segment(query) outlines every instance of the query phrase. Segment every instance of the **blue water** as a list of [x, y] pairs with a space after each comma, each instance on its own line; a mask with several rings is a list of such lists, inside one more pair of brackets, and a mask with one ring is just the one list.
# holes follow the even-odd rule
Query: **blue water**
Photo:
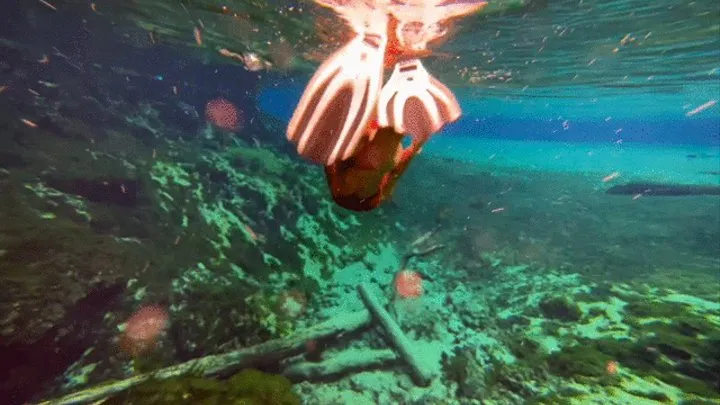
[[[467, 94], [460, 90], [457, 97], [463, 109], [463, 116], [456, 122], [443, 130], [443, 134], [451, 136], [458, 135], [482, 138], [506, 139], [511, 140], [614, 143], [618, 142], [677, 145], [720, 145], [720, 107], [716, 105], [691, 117], [686, 117], [686, 112], [712, 99], [707, 91], [698, 91], [691, 95], [659, 96], [649, 95], [641, 98], [636, 95], [591, 101], [578, 98], [570, 101], [547, 98], [537, 98], [510, 100], [494, 97], [484, 98]], [[258, 96], [258, 106], [265, 112], [285, 121], [289, 120], [295, 105], [303, 90], [304, 80], [299, 79], [280, 82], [274, 81], [273, 87], [264, 87]]]

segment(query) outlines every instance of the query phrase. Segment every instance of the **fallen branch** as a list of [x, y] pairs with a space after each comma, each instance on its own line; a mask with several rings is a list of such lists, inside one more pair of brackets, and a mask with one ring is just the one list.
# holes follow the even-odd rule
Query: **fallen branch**
[[422, 367], [416, 352], [412, 350], [411, 343], [402, 331], [396, 322], [378, 301], [374, 295], [370, 293], [366, 284], [359, 284], [358, 290], [362, 299], [366, 306], [372, 314], [374, 319], [380, 324], [384, 331], [389, 344], [396, 348], [402, 358], [410, 367], [413, 379], [417, 385], [425, 387], [429, 385], [431, 377], [430, 372]]
[[424, 243], [438, 231], [440, 227], [438, 224], [436, 227], [422, 235], [410, 243], [410, 248], [414, 248]]
[[369, 324], [371, 319], [370, 313], [365, 310], [339, 316], [294, 334], [288, 338], [271, 340], [258, 345], [223, 354], [207, 356], [165, 368], [154, 372], [142, 374], [122, 380], [106, 383], [53, 400], [42, 402], [38, 405], [60, 405], [83, 404], [105, 398], [128, 389], [152, 378], [162, 380], [182, 375], [192, 371], [202, 371], [203, 376], [229, 375], [239, 370], [261, 364], [280, 360], [300, 353], [304, 350], [306, 342], [352, 332]]
[[443, 244], [436, 244], [422, 250], [414, 249], [404, 255], [401, 261], [400, 271], [401, 270], [405, 269], [410, 260], [414, 257], [421, 257], [426, 256], [435, 252], [436, 251], [441, 249], [446, 246]]
[[308, 380], [315, 380], [344, 375], [354, 371], [359, 371], [383, 366], [398, 360], [397, 356], [393, 350], [387, 349], [378, 350], [374, 349], [347, 349], [334, 355], [330, 358], [321, 362], [308, 362], [304, 361], [290, 365], [283, 370], [282, 374], [293, 381]]

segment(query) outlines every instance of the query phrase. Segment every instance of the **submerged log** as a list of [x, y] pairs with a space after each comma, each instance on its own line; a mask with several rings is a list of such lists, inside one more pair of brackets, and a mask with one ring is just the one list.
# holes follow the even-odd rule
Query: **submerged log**
[[154, 372], [142, 374], [122, 380], [110, 382], [65, 396], [58, 399], [42, 402], [38, 405], [60, 405], [85, 404], [105, 398], [128, 389], [152, 378], [163, 380], [183, 375], [191, 371], [201, 371], [204, 376], [228, 376], [244, 368], [248, 368], [260, 364], [272, 362], [301, 353], [304, 349], [306, 342], [355, 331], [369, 324], [371, 319], [370, 312], [363, 310], [336, 317], [312, 327], [298, 332], [287, 338], [271, 340], [258, 345], [223, 354], [207, 356], [158, 370]]
[[374, 319], [381, 325], [390, 344], [395, 347], [404, 361], [410, 366], [411, 374], [415, 383], [419, 386], [425, 387], [429, 385], [431, 381], [431, 373], [422, 366], [417, 354], [413, 349], [409, 340], [402, 331], [399, 326], [391, 316], [378, 301], [376, 297], [369, 291], [367, 285], [362, 284], [357, 287], [361, 297], [372, 314]]
[[[228, 376], [242, 369], [279, 361], [303, 352], [307, 342], [352, 332], [369, 325], [372, 319], [376, 319], [383, 329], [389, 342], [399, 352], [399, 358], [409, 365], [413, 379], [418, 386], [426, 386], [430, 384], [431, 375], [429, 371], [423, 368], [410, 342], [391, 316], [368, 290], [366, 285], [359, 285], [358, 290], [363, 301], [368, 309], [339, 316], [302, 331], [297, 332], [288, 338], [271, 340], [257, 345], [223, 354], [207, 356], [158, 370], [154, 372], [142, 374], [118, 381], [112, 381], [52, 400], [42, 402], [37, 405], [64, 405], [85, 404], [103, 399], [131, 388], [151, 379], [163, 380], [184, 375], [190, 372], [200, 372], [204, 376]], [[302, 362], [288, 366], [283, 373], [290, 378], [295, 379], [328, 377], [345, 374], [352, 371], [381, 366], [398, 360], [398, 356], [391, 350], [351, 350], [337, 354], [333, 358], [317, 363]]]
[[330, 378], [345, 375], [352, 372], [357, 371], [380, 367], [392, 363], [397, 362], [398, 357], [393, 350], [387, 349], [348, 349], [336, 354], [329, 358], [320, 362], [309, 362], [305, 361], [292, 364], [285, 368], [282, 372], [283, 375], [292, 381], [307, 380], [316, 380]]

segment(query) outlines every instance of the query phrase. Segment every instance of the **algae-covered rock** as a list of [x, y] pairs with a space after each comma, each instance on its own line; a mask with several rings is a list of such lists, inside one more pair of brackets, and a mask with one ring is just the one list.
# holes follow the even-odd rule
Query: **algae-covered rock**
[[567, 378], [580, 376], [593, 377], [600, 377], [606, 374], [606, 365], [608, 361], [613, 360], [613, 357], [595, 349], [591, 346], [580, 345], [566, 348], [562, 351], [551, 354], [548, 358], [548, 363], [550, 371], [554, 374]]
[[445, 357], [443, 361], [443, 367], [445, 374], [449, 380], [454, 381], [458, 384], [457, 395], [461, 397], [472, 398], [482, 398], [487, 388], [487, 382], [482, 365], [476, 359], [472, 350], [457, 350], [455, 355], [451, 357]]
[[252, 405], [300, 405], [300, 399], [295, 393], [291, 391], [291, 384], [289, 380], [283, 376], [267, 374], [256, 370], [245, 370], [233, 376], [229, 381], [231, 396], [241, 397], [249, 402], [234, 402]]
[[541, 310], [546, 317], [570, 322], [579, 321], [582, 316], [582, 312], [576, 303], [570, 301], [562, 297], [552, 297], [542, 300], [539, 305]]
[[186, 375], [166, 380], [151, 380], [139, 385], [128, 391], [114, 396], [104, 403], [111, 405], [181, 405], [185, 404], [222, 405], [300, 405], [300, 399], [291, 389], [291, 382], [282, 376], [269, 374], [254, 370], [243, 370], [227, 380], [223, 381], [192, 375]]

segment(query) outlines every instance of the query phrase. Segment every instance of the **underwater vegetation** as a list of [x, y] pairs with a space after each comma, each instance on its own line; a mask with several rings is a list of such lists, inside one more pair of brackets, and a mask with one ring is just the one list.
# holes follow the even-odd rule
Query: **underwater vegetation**
[[191, 375], [185, 375], [161, 381], [149, 380], [125, 392], [111, 397], [103, 401], [104, 404], [121, 405], [181, 405], [185, 404], [212, 405], [300, 405], [301, 401], [297, 394], [291, 391], [292, 384], [284, 377], [265, 373], [257, 370], [248, 369], [239, 372], [228, 379], [223, 381]]

